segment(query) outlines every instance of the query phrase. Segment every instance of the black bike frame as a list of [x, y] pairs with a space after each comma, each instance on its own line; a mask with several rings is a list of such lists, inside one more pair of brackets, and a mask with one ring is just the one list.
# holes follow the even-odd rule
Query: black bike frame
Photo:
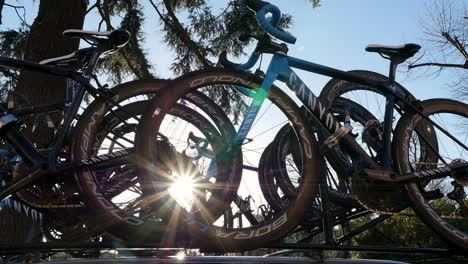
[[87, 68], [81, 73], [54, 66], [44, 65], [27, 61], [4, 57], [0, 57], [0, 66], [31, 71], [38, 72], [70, 79], [78, 83], [75, 95], [65, 113], [63, 125], [56, 134], [51, 152], [46, 157], [39, 153], [33, 145], [20, 131], [14, 123], [5, 123], [4, 120], [16, 120], [14, 116], [1, 106], [1, 110], [6, 114], [1, 118], [0, 137], [4, 139], [11, 145], [26, 164], [30, 167], [32, 172], [22, 178], [15, 179], [0, 189], [0, 201], [12, 194], [22, 187], [41, 177], [45, 174], [50, 174], [56, 172], [57, 166], [57, 159], [66, 135], [70, 129], [73, 120], [77, 114], [85, 93], [89, 92], [93, 97], [100, 96], [113, 106], [118, 108], [128, 114], [119, 104], [101, 92], [101, 91], [90, 84], [91, 77], [99, 58], [107, 50], [101, 50], [98, 46], [90, 57]]

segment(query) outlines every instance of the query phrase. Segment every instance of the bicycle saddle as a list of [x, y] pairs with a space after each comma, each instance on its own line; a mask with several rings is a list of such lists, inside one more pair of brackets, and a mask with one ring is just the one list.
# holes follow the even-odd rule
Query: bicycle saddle
[[[126, 45], [130, 38], [130, 33], [125, 30], [118, 30], [106, 32], [91, 31], [87, 31], [74, 29], [68, 29], [63, 32], [64, 36], [83, 39], [89, 43], [94, 45], [107, 44], [104, 48], [106, 50], [115, 50], [122, 47]], [[94, 46], [88, 48], [84, 48], [67, 55], [46, 59], [39, 62], [40, 64], [44, 64], [57, 66], [64, 67], [72, 65], [78, 62], [87, 61], [92, 54], [95, 50]]]
[[127, 44], [130, 38], [130, 33], [126, 30], [120, 30], [122, 29], [111, 31], [105, 32], [93, 31], [89, 31], [74, 29], [68, 29], [63, 32], [64, 36], [75, 38], [80, 38], [86, 41], [96, 45], [102, 44], [107, 42], [111, 45], [112, 49], [116, 49], [122, 47]]
[[46, 59], [39, 62], [39, 64], [48, 65], [52, 65], [56, 66], [63, 67], [69, 66], [79, 62], [88, 60], [92, 53], [94, 52], [95, 48], [84, 48], [69, 54], [62, 56]]
[[398, 46], [392, 46], [380, 45], [372, 44], [367, 46], [365, 50], [368, 52], [374, 52], [379, 53], [382, 57], [393, 60], [396, 60], [397, 63], [401, 63], [413, 56], [421, 49], [420, 45], [412, 43], [402, 45]]

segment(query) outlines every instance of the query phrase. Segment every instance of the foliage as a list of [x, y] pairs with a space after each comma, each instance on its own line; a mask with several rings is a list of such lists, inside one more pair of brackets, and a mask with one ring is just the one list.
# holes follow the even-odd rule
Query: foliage
[[[118, 28], [126, 29], [131, 33], [132, 37], [127, 46], [100, 63], [97, 68], [98, 75], [107, 76], [112, 85], [133, 78], [141, 79], [154, 77], [157, 73], [147, 57], [147, 53], [143, 48], [146, 32], [144, 32], [142, 26], [146, 17], [155, 15], [159, 16], [165, 44], [174, 51], [175, 55], [174, 61], [171, 66], [171, 70], [177, 75], [198, 69], [212, 67], [216, 65], [218, 54], [223, 50], [227, 50], [232, 56], [237, 57], [245, 54], [243, 50], [250, 42], [243, 42], [237, 39], [240, 35], [248, 33], [260, 34], [261, 31], [252, 14], [241, 15], [238, 0], [232, 0], [226, 1], [226, 8], [218, 14], [209, 1], [201, 0], [150, 0], [153, 9], [144, 8], [143, 3], [147, 6], [147, 2], [135, 0], [96, 0], [89, 4], [87, 15], [96, 15], [101, 19], [98, 26], [99, 30], [111, 30]], [[24, 51], [24, 44], [30, 28], [25, 22], [23, 17], [18, 15], [23, 24], [19, 29], [0, 32], [1, 47], [0, 55], [17, 58], [21, 58]], [[236, 114], [246, 107], [236, 93], [229, 93], [222, 88], [215, 91], [210, 91], [210, 95], [225, 107], [226, 111]], [[6, 78], [2, 78], [0, 90], [6, 91], [6, 87], [14, 87], [17, 79], [17, 73], [1, 70]], [[292, 19], [290, 15], [284, 15], [280, 26], [285, 29], [292, 25]], [[312, 1], [313, 5], [317, 5], [319, 1]]]
[[310, 2], [311, 2], [313, 7], [315, 8], [320, 6], [321, 4], [321, 0], [310, 0]]
[[[449, 246], [443, 241], [418, 218], [411, 209], [406, 209], [398, 215], [395, 215], [374, 227], [357, 236], [353, 240], [353, 244], [358, 245], [362, 245], [390, 247], [434, 248], [448, 248]], [[409, 261], [422, 260], [434, 256], [429, 256], [414, 254], [406, 254], [367, 252], [354, 253], [354, 257], [376, 259], [389, 259], [389, 257], [393, 260]], [[437, 205], [434, 205], [447, 215], [451, 215], [453, 211], [453, 205], [442, 199], [436, 201]], [[468, 230], [468, 223], [463, 220], [448, 220], [463, 230]], [[352, 222], [353, 228], [362, 224], [370, 219], [361, 218]], [[441, 260], [436, 263], [454, 263], [455, 257], [451, 259]]]
[[[128, 1], [114, 1], [108, 6], [100, 7], [107, 9], [106, 14], [108, 13], [112, 16], [118, 16], [123, 15], [119, 28], [128, 30], [131, 34], [131, 38], [128, 44], [123, 49], [117, 50], [118, 54], [114, 54], [110, 56], [100, 64], [97, 70], [105, 73], [113, 83], [121, 83], [128, 75], [132, 74], [139, 79], [148, 79], [153, 77], [152, 67], [146, 56], [147, 55], [145, 51], [142, 47], [144, 40], [144, 33], [142, 30], [142, 25], [144, 21], [144, 15], [141, 7], [136, 0], [130, 0]], [[110, 22], [107, 25], [108, 30], [115, 29]]]
[[[0, 32], [0, 56], [3, 56], [15, 58], [20, 58], [23, 56], [25, 47], [26, 40], [29, 32], [29, 27], [23, 26], [15, 30], [12, 29]], [[11, 69], [4, 68], [0, 68], [0, 73], [6, 78], [0, 78], [0, 99], [3, 100], [6, 98], [8, 91], [15, 87], [17, 81], [19, 77], [19, 72]]]
[[454, 76], [453, 82], [449, 84], [453, 90], [455, 95], [468, 100], [468, 7], [464, 1], [446, 0], [433, 0], [427, 5], [426, 14], [422, 23], [422, 30], [425, 36], [424, 45], [426, 52], [420, 57], [410, 63], [409, 69], [421, 68], [425, 69], [424, 74], [433, 75], [437, 76], [442, 70], [450, 70]]

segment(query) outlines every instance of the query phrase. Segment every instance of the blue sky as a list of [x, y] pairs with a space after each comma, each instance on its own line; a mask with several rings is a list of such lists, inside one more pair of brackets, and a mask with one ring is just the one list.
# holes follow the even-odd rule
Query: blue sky
[[[270, 0], [284, 12], [293, 15], [294, 24], [290, 31], [299, 39], [296, 44], [290, 47], [290, 55], [298, 57], [318, 63], [344, 70], [361, 69], [371, 70], [387, 75], [388, 71], [388, 62], [376, 54], [363, 51], [367, 44], [375, 44], [398, 45], [412, 42], [422, 44], [421, 24], [426, 10], [426, 5], [432, 1], [422, 0], [397, 0], [387, 1], [365, 0], [324, 0], [321, 7], [313, 9], [307, 0]], [[436, 97], [451, 97], [447, 84], [451, 79], [452, 74], [447, 72], [435, 77], [422, 77], [418, 74], [407, 75], [405, 68], [401, 67], [397, 79], [419, 98], [424, 99]], [[145, 26], [148, 33], [147, 44], [152, 61], [162, 73], [163, 77], [173, 76], [167, 70], [173, 55], [162, 43], [157, 18], [149, 16]], [[302, 76], [310, 88], [318, 93], [329, 78], [311, 74]], [[225, 7], [227, 1], [221, 0], [211, 0], [220, 10]]]
[[[293, 15], [294, 24], [290, 31], [299, 39], [294, 46], [290, 46], [290, 55], [298, 57], [318, 63], [344, 70], [365, 69], [387, 74], [388, 70], [388, 62], [376, 54], [366, 53], [364, 49], [366, 45], [372, 43], [394, 45], [412, 42], [422, 44], [421, 19], [425, 15], [426, 5], [433, 0], [394, 0], [390, 1], [362, 0], [324, 0], [321, 7], [313, 9], [307, 0], [270, 0], [284, 12]], [[155, 66], [160, 77], [170, 78], [175, 76], [168, 70], [174, 54], [166, 47], [162, 41], [158, 18], [155, 11], [149, 5], [145, 4], [146, 21], [144, 27], [147, 34], [145, 46], [150, 56], [150, 60]], [[449, 71], [435, 77], [422, 77], [418, 74], [407, 75], [405, 68], [401, 67], [397, 79], [419, 98], [424, 99], [436, 97], [452, 97], [447, 86], [453, 76]], [[302, 76], [308, 85], [317, 93], [329, 78], [311, 74]], [[15, 27], [18, 22], [16, 15], [11, 8], [5, 8], [2, 29]], [[31, 23], [36, 14], [38, 1], [29, 1], [17, 1], [27, 7], [27, 20]], [[96, 17], [88, 16], [85, 23], [85, 29], [92, 30], [97, 28]], [[210, 0], [219, 11], [226, 6], [227, 0]], [[456, 0], [461, 2], [467, 0]]]

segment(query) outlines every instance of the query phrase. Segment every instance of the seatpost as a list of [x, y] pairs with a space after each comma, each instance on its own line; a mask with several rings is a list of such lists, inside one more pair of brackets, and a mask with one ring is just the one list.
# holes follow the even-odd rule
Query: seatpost
[[[69, 131], [73, 118], [76, 114], [80, 106], [80, 103], [85, 94], [86, 86], [81, 83], [77, 83], [75, 94], [73, 97], [70, 108], [66, 111], [63, 122], [62, 131]], [[58, 133], [54, 139], [55, 143], [52, 150], [49, 154], [48, 159], [49, 166], [51, 170], [56, 170], [56, 160], [60, 151], [63, 142], [65, 137], [65, 133]], [[98, 47], [92, 54], [88, 62], [87, 68], [83, 71], [82, 75], [85, 80], [89, 82], [91, 78], [100, 56], [103, 54], [102, 50]]]
[[[391, 156], [392, 129], [394, 114], [394, 108], [395, 98], [392, 93], [386, 97], [386, 104], [383, 130], [384, 146], [383, 169], [388, 170], [392, 170], [392, 154]], [[400, 63], [398, 58], [391, 58], [389, 73], [388, 89], [393, 93], [397, 92], [396, 91], [396, 84], [395, 80], [396, 74], [396, 70], [399, 63]]]

